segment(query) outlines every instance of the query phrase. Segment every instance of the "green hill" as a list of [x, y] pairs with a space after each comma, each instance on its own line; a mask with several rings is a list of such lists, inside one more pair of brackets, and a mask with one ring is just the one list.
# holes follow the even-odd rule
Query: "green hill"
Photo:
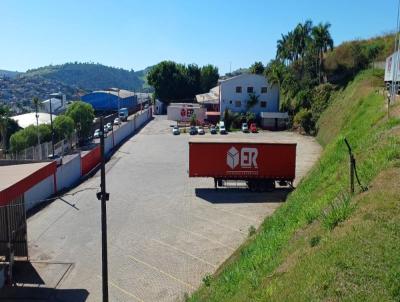
[[[271, 216], [267, 218], [257, 232], [218, 271], [215, 275], [204, 279], [204, 285], [187, 300], [192, 301], [304, 301], [316, 300], [335, 301], [343, 300], [354, 301], [400, 301], [400, 259], [398, 249], [400, 245], [400, 188], [398, 181], [400, 174], [400, 132], [399, 105], [392, 107], [392, 116], [387, 118], [384, 93], [381, 87], [383, 82], [382, 71], [367, 70], [362, 72], [341, 91], [336, 93], [327, 109], [320, 118], [318, 139], [324, 147], [321, 159], [309, 174], [288, 197], [286, 202]], [[348, 193], [349, 173], [348, 155], [343, 137], [350, 141], [357, 161], [358, 173], [363, 183], [370, 188], [364, 193], [358, 188], [356, 194], [352, 196]]]
[[72, 87], [80, 88], [84, 90], [98, 90], [113, 87], [117, 87], [130, 90], [142, 91], [145, 78], [146, 71], [142, 71], [136, 72], [132, 70], [128, 70], [91, 63], [76, 63], [68, 63], [61, 65], [51, 65], [29, 70], [22, 76], [27, 77], [36, 77], [38, 76], [61, 82]]
[[15, 71], [4, 70], [0, 70], [0, 77], [3, 77], [14, 78], [19, 74], [20, 74], [19, 72]]

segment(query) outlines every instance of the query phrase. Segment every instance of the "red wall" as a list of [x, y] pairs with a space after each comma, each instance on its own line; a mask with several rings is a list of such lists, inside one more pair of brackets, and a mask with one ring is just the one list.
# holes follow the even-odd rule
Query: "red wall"
[[296, 144], [251, 143], [203, 142], [189, 142], [189, 177], [210, 177], [236, 179], [266, 178], [273, 179], [293, 180], [295, 176], [296, 152]]
[[56, 172], [57, 166], [55, 161], [49, 162], [49, 164], [39, 169], [18, 182], [0, 192], [0, 206], [8, 204], [10, 202], [37, 184], [51, 175], [54, 175]]
[[93, 149], [82, 157], [81, 160], [81, 174], [82, 176], [87, 174], [88, 173], [99, 164], [101, 159], [100, 146], [97, 146], [97, 147]]

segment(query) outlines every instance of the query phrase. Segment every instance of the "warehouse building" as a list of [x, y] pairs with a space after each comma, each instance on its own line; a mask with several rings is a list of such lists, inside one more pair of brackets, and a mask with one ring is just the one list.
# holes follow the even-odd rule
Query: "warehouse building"
[[[49, 113], [40, 112], [37, 114], [39, 118], [36, 118], [36, 113], [34, 112], [30, 112], [32, 113], [20, 114], [22, 115], [13, 116], [10, 118], [17, 122], [19, 127], [21, 128], [25, 128], [31, 125], [35, 125], [38, 123], [39, 125], [44, 124], [50, 124], [51, 122], [51, 118]], [[57, 116], [54, 113], [52, 116], [53, 121]]]
[[[223, 114], [225, 110], [237, 113], [241, 113], [252, 112], [260, 119], [262, 128], [277, 130], [285, 128], [288, 120], [288, 114], [279, 112], [279, 101], [280, 103], [279, 89], [277, 85], [272, 85], [265, 76], [254, 74], [242, 74], [226, 79], [220, 80], [217, 86], [213, 88], [207, 93], [196, 95], [197, 102], [204, 108], [206, 108], [206, 119], [211, 122], [215, 123]], [[250, 105], [250, 98], [252, 94], [258, 99], [254, 104]]]
[[105, 111], [107, 112], [116, 111], [120, 108], [128, 108], [129, 111], [140, 110], [137, 95], [133, 92], [127, 90], [115, 88], [110, 88], [110, 89], [99, 91], [94, 91], [85, 95], [81, 97], [81, 100], [92, 105], [95, 111]]

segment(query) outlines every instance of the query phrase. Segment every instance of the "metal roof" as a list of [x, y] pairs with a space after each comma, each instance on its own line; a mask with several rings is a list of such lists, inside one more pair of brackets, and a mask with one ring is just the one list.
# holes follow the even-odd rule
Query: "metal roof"
[[27, 164], [0, 166], [0, 205], [8, 204], [11, 201], [19, 196], [44, 179], [56, 172], [56, 161], [50, 162], [44, 162]]
[[213, 88], [207, 93], [200, 94], [196, 95], [196, 99], [198, 103], [205, 104], [219, 104], [219, 86], [217, 86]]
[[[25, 128], [31, 125], [36, 125], [37, 121], [36, 120], [36, 113], [34, 112], [30, 112], [32, 113], [28, 113], [11, 117], [11, 119], [15, 120], [21, 128]], [[39, 112], [38, 115], [38, 121], [39, 125], [42, 124], [50, 124], [50, 114], [48, 113]], [[56, 116], [57, 115], [53, 114], [53, 121]]]
[[225, 136], [221, 135], [217, 136], [201, 137], [192, 137], [189, 139], [189, 143], [229, 143], [236, 144], [234, 143], [256, 144], [290, 144], [297, 145], [296, 141], [290, 140], [279, 140], [279, 141], [264, 137], [253, 137], [249, 138], [235, 137], [229, 137], [229, 135]]
[[95, 91], [91, 92], [94, 93], [100, 93], [111, 94], [116, 96], [122, 99], [130, 97], [132, 97], [136, 94], [134, 92], [127, 90], [115, 88], [110, 88], [110, 89]]

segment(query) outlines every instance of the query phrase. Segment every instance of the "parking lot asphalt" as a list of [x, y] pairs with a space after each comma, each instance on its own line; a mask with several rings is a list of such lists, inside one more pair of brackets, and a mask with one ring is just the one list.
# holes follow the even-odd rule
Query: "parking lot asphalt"
[[[182, 301], [184, 296], [197, 288], [206, 274], [211, 274], [247, 239], [249, 226], [258, 227], [266, 216], [271, 215], [284, 200], [288, 190], [278, 190], [268, 193], [252, 193], [246, 190], [232, 188], [214, 191], [212, 179], [197, 178], [188, 179], [188, 133], [173, 137], [170, 126], [174, 123], [159, 115], [118, 150], [106, 165], [107, 190], [110, 194], [108, 205], [108, 249], [110, 301]], [[28, 240], [31, 260], [47, 264], [66, 263], [71, 267], [55, 283], [58, 289], [46, 300], [65, 301], [101, 301], [101, 255], [100, 204], [96, 197], [100, 178], [97, 174], [28, 219]], [[318, 159], [322, 148], [313, 139], [288, 132], [261, 132], [257, 134], [233, 133], [229, 136], [255, 135], [294, 141], [298, 143], [297, 151], [296, 184]]]

